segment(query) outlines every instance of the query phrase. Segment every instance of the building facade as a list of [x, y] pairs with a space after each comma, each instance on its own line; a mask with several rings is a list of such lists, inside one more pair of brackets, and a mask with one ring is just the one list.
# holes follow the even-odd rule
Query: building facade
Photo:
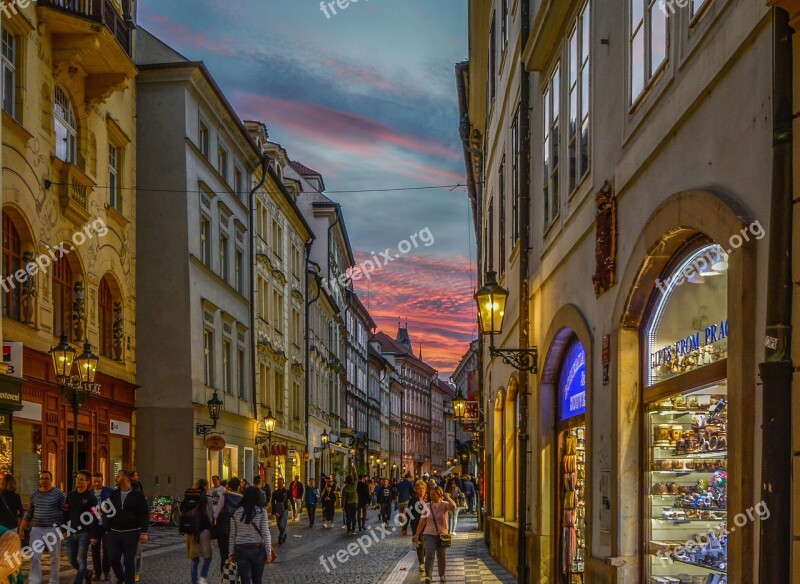
[[369, 341], [370, 332], [376, 326], [367, 309], [360, 300], [355, 291], [348, 289], [346, 293], [347, 365], [347, 381], [345, 401], [345, 419], [352, 438], [348, 443], [350, 458], [350, 470], [356, 475], [366, 473], [371, 433], [376, 430], [380, 436], [380, 425], [374, 426], [372, 422], [376, 413], [374, 388], [371, 396], [369, 380], [370, 369], [369, 362]]
[[72, 486], [74, 434], [72, 409], [57, 385], [49, 350], [63, 334], [79, 354], [87, 341], [100, 359], [94, 386], [83, 386], [87, 397], [77, 418], [78, 467], [101, 471], [109, 478], [116, 470], [134, 466], [136, 363], [136, 188], [136, 71], [132, 33], [136, 20], [136, 2], [101, 2], [99, 13], [78, 5], [46, 0], [5, 7], [2, 20], [3, 70], [2, 139], [3, 328], [5, 372], [0, 378], [0, 472], [14, 472], [18, 490], [25, 500], [37, 487], [39, 470], [50, 470], [58, 487]]
[[[480, 411], [478, 420], [468, 423], [456, 422], [452, 430], [452, 440], [448, 444], [447, 458], [457, 458], [463, 474], [469, 474], [483, 478], [484, 473], [478, 468], [482, 460], [479, 450], [485, 427], [485, 421], [480, 419]], [[482, 403], [480, 392], [479, 344], [478, 340], [474, 340], [455, 368], [451, 378], [455, 392], [460, 392], [470, 402]]]
[[[249, 208], [250, 176], [261, 160], [261, 152], [202, 63], [187, 61], [159, 40], [139, 28], [137, 40], [141, 84], [137, 104], [137, 129], [140, 136], [137, 178], [144, 195], [138, 199], [137, 216], [148, 233], [159, 235], [140, 243], [137, 249], [138, 261], [147, 277], [137, 283], [137, 319], [146, 349], [141, 353], [137, 402], [142, 439], [137, 448], [140, 473], [158, 483], [165, 494], [178, 494], [198, 477], [239, 476], [252, 480], [256, 466], [255, 437], [258, 410], [253, 390], [251, 355]], [[207, 403], [215, 397], [223, 403], [219, 420], [212, 424]], [[223, 441], [211, 445], [202, 430], [224, 433]], [[153, 340], [170, 338], [166, 346]]]
[[[470, 61], [458, 71], [465, 117], [461, 127], [482, 246], [480, 270], [483, 284], [496, 279], [510, 294], [501, 333], [493, 338], [497, 349], [538, 348], [538, 373], [526, 374], [490, 356], [487, 337], [481, 354], [488, 496], [486, 530], [492, 553], [510, 570], [524, 569], [530, 582], [661, 582], [685, 573], [700, 578], [727, 573], [727, 582], [756, 582], [759, 531], [770, 527], [763, 513], [705, 549], [714, 562], [683, 557], [669, 541], [684, 541], [716, 529], [758, 502], [761, 433], [759, 380], [756, 365], [763, 358], [759, 332], [764, 330], [767, 289], [771, 120], [771, 31], [773, 12], [759, 0], [736, 3], [712, 0], [681, 3], [607, 2], [548, 3], [497, 0], [470, 2]], [[707, 501], [701, 513], [688, 501], [698, 496]], [[736, 87], [752, 87], [744, 96]]]

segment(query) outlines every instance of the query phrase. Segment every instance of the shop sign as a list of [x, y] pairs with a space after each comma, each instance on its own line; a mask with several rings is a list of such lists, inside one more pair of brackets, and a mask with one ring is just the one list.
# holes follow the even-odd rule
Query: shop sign
[[568, 350], [562, 369], [559, 381], [560, 409], [560, 420], [563, 421], [585, 413], [586, 409], [586, 357], [584, 348], [579, 341], [575, 341]]
[[7, 375], [18, 378], [23, 378], [23, 342], [3, 342], [3, 362], [8, 368]]
[[464, 418], [461, 420], [464, 422], [475, 422], [479, 421], [479, 417], [480, 411], [479, 405], [480, 405], [479, 401], [468, 401], [466, 405]]
[[206, 439], [205, 444], [207, 449], [214, 452], [218, 451], [222, 451], [226, 446], [226, 442], [221, 435], [211, 435]]
[[130, 436], [130, 423], [122, 421], [111, 419], [110, 422], [110, 433], [113, 434], [125, 436]]
[[14, 410], [19, 410], [23, 407], [22, 392], [22, 382], [15, 379], [10, 379], [6, 377], [1, 379], [0, 380], [0, 407], [9, 407]]
[[727, 339], [729, 335], [729, 321], [726, 319], [718, 323], [713, 323], [701, 330], [696, 330], [671, 343], [651, 352], [649, 357], [651, 377], [652, 381], [658, 381], [667, 377], [699, 368], [727, 357]]
[[8, 411], [2, 411], [0, 414], [0, 433], [10, 434], [12, 431], [12, 413]]

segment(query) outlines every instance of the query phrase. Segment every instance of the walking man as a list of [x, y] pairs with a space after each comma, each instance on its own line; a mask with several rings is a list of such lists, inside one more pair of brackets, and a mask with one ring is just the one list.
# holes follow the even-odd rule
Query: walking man
[[300, 513], [301, 513], [303, 500], [304, 488], [299, 475], [295, 475], [294, 480], [289, 486], [289, 490], [293, 499], [295, 504], [294, 509], [296, 510], [293, 518], [293, 522], [298, 522]]
[[[102, 579], [107, 581], [111, 570], [107, 542], [105, 534], [101, 531], [95, 544], [91, 544], [94, 579], [98, 581]], [[113, 492], [112, 488], [104, 485], [103, 474], [99, 472], [92, 473], [92, 492], [100, 505], [110, 497]]]
[[371, 498], [368, 481], [368, 475], [362, 474], [357, 485], [358, 505], [358, 527], [359, 531], [366, 529], [366, 522], [367, 508], [371, 502]]
[[88, 567], [88, 554], [90, 543], [90, 537], [96, 545], [97, 539], [98, 523], [94, 513], [98, 505], [97, 497], [88, 489], [92, 478], [89, 471], [83, 470], [77, 473], [75, 481], [77, 487], [67, 495], [63, 513], [63, 524], [74, 531], [67, 539], [67, 550], [70, 563], [76, 571], [76, 577], [73, 584], [91, 583], [92, 572]]
[[271, 503], [271, 513], [275, 516], [279, 530], [279, 535], [278, 544], [284, 544], [287, 538], [286, 532], [288, 517], [289, 516], [288, 509], [291, 506], [293, 514], [296, 514], [295, 502], [291, 494], [285, 487], [283, 478], [277, 478], [277, 488], [272, 492]]
[[219, 502], [214, 511], [218, 545], [221, 559], [220, 564], [220, 571], [224, 566], [225, 561], [233, 550], [230, 550], [230, 526], [233, 513], [238, 506], [242, 499], [242, 495], [238, 491], [240, 484], [240, 479], [233, 477], [228, 482], [226, 491], [221, 496]]
[[318, 504], [320, 500], [319, 490], [316, 488], [315, 479], [311, 478], [305, 489], [305, 500], [309, 521], [309, 527], [313, 528], [315, 522], [316, 510]]
[[411, 477], [410, 473], [406, 473], [403, 479], [397, 484], [396, 489], [400, 515], [402, 523], [402, 535], [407, 536], [407, 521], [406, 512], [414, 487], [414, 486], [410, 479]]
[[391, 515], [391, 506], [393, 499], [392, 490], [388, 483], [388, 478], [382, 478], [380, 489], [378, 492], [378, 502], [380, 506], [380, 518], [387, 526]]
[[50, 557], [50, 584], [58, 584], [59, 580], [61, 534], [58, 527], [62, 519], [62, 512], [66, 499], [64, 492], [52, 485], [52, 473], [46, 470], [39, 473], [39, 489], [32, 494], [28, 508], [23, 517], [19, 530], [19, 538], [24, 538], [25, 529], [30, 525], [32, 527], [30, 537], [32, 552], [28, 584], [41, 584], [41, 561], [45, 543]]
[[467, 503], [467, 509], [466, 513], [470, 514], [474, 513], [475, 505], [474, 507], [475, 499], [475, 485], [471, 479], [470, 475], [467, 475], [462, 483], [463, 485], [463, 491], [466, 497]]
[[133, 489], [131, 482], [132, 474], [126, 470], [119, 470], [115, 479], [117, 488], [110, 496], [102, 517], [102, 522], [107, 531], [106, 535], [112, 569], [119, 584], [135, 584], [137, 546], [148, 542], [149, 510], [146, 499], [142, 491]]

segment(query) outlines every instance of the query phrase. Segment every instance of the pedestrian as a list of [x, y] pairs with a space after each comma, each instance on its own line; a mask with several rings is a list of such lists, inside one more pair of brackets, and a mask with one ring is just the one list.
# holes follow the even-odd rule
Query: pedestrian
[[383, 477], [377, 496], [380, 507], [380, 520], [387, 526], [391, 515], [392, 494], [392, 490], [388, 483], [388, 479]]
[[445, 582], [446, 562], [447, 547], [440, 544], [439, 535], [448, 535], [448, 514], [454, 510], [456, 506], [452, 499], [439, 487], [435, 487], [430, 492], [430, 502], [425, 504], [425, 510], [415, 531], [414, 540], [419, 541], [420, 535], [424, 534], [423, 542], [425, 550], [425, 584], [431, 584], [434, 560], [436, 560], [440, 582]]
[[466, 506], [465, 497], [459, 488], [455, 479], [450, 479], [447, 483], [445, 491], [456, 504], [456, 509], [451, 512], [448, 517], [448, 528], [451, 535], [457, 535], [457, 521], [460, 510]]
[[143, 493], [133, 489], [131, 482], [132, 472], [125, 470], [119, 470], [115, 478], [117, 488], [109, 498], [101, 520], [106, 533], [111, 566], [118, 584], [134, 584], [136, 573], [136, 556], [139, 545], [148, 543], [149, 509]]
[[[411, 529], [412, 535], [416, 532], [426, 501], [427, 486], [425, 482], [421, 480], [417, 480], [414, 486], [414, 491], [409, 499], [407, 511], [409, 524]], [[415, 539], [412, 544], [417, 554], [419, 572], [425, 572], [425, 549], [422, 541]]]
[[62, 524], [68, 526], [75, 531], [66, 538], [66, 543], [68, 558], [71, 565], [76, 571], [74, 584], [91, 583], [92, 572], [88, 567], [88, 554], [91, 540], [96, 541], [99, 525], [93, 512], [97, 508], [98, 502], [96, 497], [89, 489], [91, 482], [91, 473], [86, 470], [82, 470], [77, 473], [75, 480], [76, 489], [67, 494], [65, 504], [63, 509]]
[[357, 485], [358, 501], [358, 527], [359, 531], [366, 529], [366, 523], [367, 509], [371, 502], [371, 498], [368, 481], [368, 475], [362, 474]]
[[30, 563], [29, 584], [41, 584], [41, 563], [45, 545], [40, 545], [45, 543], [50, 557], [50, 584], [58, 584], [59, 580], [61, 532], [58, 527], [62, 519], [62, 512], [66, 497], [65, 493], [52, 485], [53, 477], [50, 471], [45, 470], [39, 473], [39, 489], [31, 495], [29, 504], [19, 528], [19, 537], [24, 540], [25, 529], [30, 525], [31, 529], [30, 540], [32, 549]]
[[[211, 541], [211, 529], [213, 522], [214, 505], [209, 493], [209, 485], [207, 479], [198, 479], [192, 487], [201, 494], [195, 501], [193, 509], [194, 517], [194, 528], [191, 532], [186, 534], [187, 552], [188, 557], [192, 560], [191, 571], [192, 584], [208, 584], [207, 578], [213, 556]], [[199, 559], [203, 559], [203, 563], [198, 577]]]
[[[140, 577], [142, 562], [142, 545], [141, 542], [137, 545], [137, 550], [135, 560], [135, 579], [138, 583]], [[137, 470], [133, 470], [131, 477], [131, 485], [133, 490], [144, 493], [142, 484], [139, 478], [139, 474]]]
[[[111, 568], [106, 537], [102, 529], [100, 529], [95, 540], [91, 547], [93, 572], [95, 581], [108, 580]], [[98, 505], [102, 505], [110, 497], [113, 492], [112, 488], [104, 485], [104, 476], [102, 472], [96, 472], [92, 474], [92, 491], [98, 501]], [[99, 515], [98, 520], [100, 523], [103, 515]]]
[[376, 510], [380, 510], [380, 506], [378, 503], [378, 493], [380, 489], [380, 481], [377, 477], [373, 477], [369, 482], [372, 501], [372, 508]]
[[237, 561], [238, 575], [242, 584], [262, 584], [264, 565], [272, 562], [272, 553], [271, 538], [267, 522], [267, 513], [259, 504], [260, 494], [258, 488], [252, 487], [247, 489], [243, 495], [240, 506], [235, 510], [231, 519], [229, 531], [234, 548], [232, 556]]
[[247, 488], [251, 487], [250, 486], [249, 482], [245, 479], [243, 477], [240, 481], [239, 492], [241, 494], [243, 494]]
[[255, 475], [253, 482], [253, 486], [259, 489], [260, 495], [260, 501], [259, 503], [262, 508], [267, 506], [269, 499], [268, 500], [265, 492], [262, 487], [262, 479], [260, 475]]
[[305, 500], [309, 521], [309, 527], [312, 528], [314, 527], [317, 505], [319, 504], [320, 498], [319, 490], [316, 486], [315, 479], [311, 478], [305, 489]]
[[294, 509], [296, 510], [293, 517], [292, 522], [299, 522], [299, 516], [301, 512], [303, 503], [304, 487], [299, 475], [295, 475], [294, 480], [289, 486], [289, 490], [295, 503]]
[[323, 528], [329, 529], [332, 528], [332, 523], [334, 519], [335, 511], [336, 495], [332, 483], [328, 480], [326, 482], [320, 497], [323, 513]]
[[6, 473], [0, 482], [0, 525], [10, 530], [18, 530], [23, 516], [24, 512], [20, 495], [16, 491], [17, 486], [15, 478], [11, 474]]
[[402, 528], [401, 532], [403, 536], [408, 535], [407, 530], [407, 522], [406, 511], [414, 489], [414, 485], [411, 481], [411, 475], [407, 472], [403, 479], [397, 483], [396, 490], [397, 494], [398, 508], [402, 524]]
[[466, 514], [473, 514], [475, 511], [475, 495], [476, 491], [475, 486], [471, 479], [471, 475], [466, 475], [462, 482], [463, 488], [462, 490], [466, 498], [467, 503], [467, 507]]
[[351, 475], [345, 476], [345, 485], [342, 490], [341, 503], [342, 509], [345, 515], [347, 532], [348, 535], [356, 533], [356, 516], [358, 508], [358, 494], [355, 482]]
[[275, 516], [279, 531], [278, 545], [282, 545], [287, 539], [286, 531], [289, 514], [289, 507], [291, 507], [293, 513], [295, 513], [295, 503], [291, 493], [285, 488], [284, 478], [278, 478], [276, 489], [273, 491], [271, 501], [271, 513]]
[[220, 502], [215, 509], [215, 530], [221, 559], [220, 564], [220, 570], [224, 568], [225, 559], [229, 556], [230, 550], [230, 520], [235, 510], [239, 505], [242, 499], [242, 495], [238, 491], [240, 485], [240, 481], [237, 477], [233, 477], [228, 480], [226, 491], [221, 497]]

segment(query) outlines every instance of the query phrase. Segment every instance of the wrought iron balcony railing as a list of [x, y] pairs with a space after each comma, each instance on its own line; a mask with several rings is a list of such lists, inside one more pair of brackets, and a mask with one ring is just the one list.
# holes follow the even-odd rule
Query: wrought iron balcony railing
[[[104, 26], [109, 30], [129, 57], [131, 56], [131, 28], [115, 7], [113, 0], [38, 0], [37, 5], [41, 7], [56, 9], [62, 12], [85, 18]], [[128, 14], [128, 0], [123, 0], [121, 7], [123, 14]]]

